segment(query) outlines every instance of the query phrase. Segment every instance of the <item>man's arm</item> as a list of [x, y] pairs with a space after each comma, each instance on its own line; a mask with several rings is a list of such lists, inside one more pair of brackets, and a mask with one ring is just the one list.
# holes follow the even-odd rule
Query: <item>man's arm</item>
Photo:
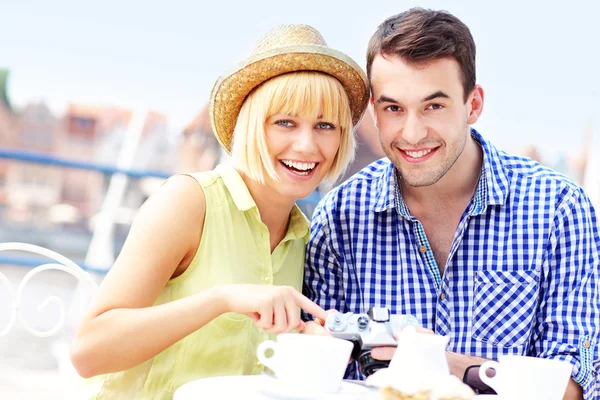
[[[342, 278], [342, 269], [339, 257], [333, 245], [335, 232], [331, 227], [332, 211], [328, 205], [328, 196], [319, 203], [312, 220], [310, 237], [306, 251], [303, 294], [326, 310], [336, 309], [342, 312], [346, 311]], [[313, 319], [309, 314], [303, 314], [303, 319], [309, 321]]]
[[[542, 266], [538, 312], [531, 335], [532, 355], [539, 357], [561, 359], [573, 364], [573, 383], [570, 384], [565, 399], [600, 400], [600, 383], [599, 379], [600, 359], [599, 353], [600, 325], [600, 238], [598, 230], [598, 220], [589, 200], [581, 189], [564, 197], [557, 209]], [[574, 385], [575, 381], [583, 390], [583, 398], [579, 389]]]

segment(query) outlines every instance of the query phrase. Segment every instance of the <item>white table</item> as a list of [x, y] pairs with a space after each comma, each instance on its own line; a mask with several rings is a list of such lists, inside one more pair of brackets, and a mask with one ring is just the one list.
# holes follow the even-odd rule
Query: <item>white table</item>
[[183, 385], [175, 391], [173, 400], [225, 399], [262, 400], [305, 400], [312, 399], [367, 400], [381, 400], [382, 398], [377, 390], [346, 382], [341, 385], [342, 389], [339, 393], [319, 396], [304, 396], [285, 389], [277, 379], [262, 375], [255, 376], [239, 376], [208, 378], [196, 380]]

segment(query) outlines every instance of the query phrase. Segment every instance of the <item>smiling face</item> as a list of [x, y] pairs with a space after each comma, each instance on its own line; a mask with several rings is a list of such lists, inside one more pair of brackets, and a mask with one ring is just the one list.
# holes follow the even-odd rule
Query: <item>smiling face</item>
[[331, 169], [339, 149], [341, 140], [341, 130], [337, 121], [326, 120], [321, 116], [276, 114], [269, 117], [265, 124], [266, 139], [277, 179], [268, 179], [267, 184], [286, 197], [295, 198], [302, 198], [308, 196], [324, 178]]
[[352, 121], [348, 98], [341, 83], [327, 74], [312, 72], [296, 72], [277, 77], [265, 82], [249, 95], [241, 109], [234, 137], [232, 153], [236, 167], [254, 180], [264, 184], [286, 198], [295, 199], [307, 197], [323, 179], [334, 180], [340, 175], [353, 158], [355, 143], [352, 133]]
[[477, 86], [465, 99], [460, 67], [455, 60], [446, 58], [433, 60], [421, 65], [411, 64], [396, 56], [379, 56], [374, 59], [371, 70], [372, 102], [375, 117], [380, 133], [380, 140], [384, 151], [397, 169], [403, 183], [415, 187], [430, 186], [439, 181], [452, 167], [463, 153], [469, 133], [469, 126], [478, 119], [480, 110], [477, 105], [481, 103], [478, 97], [483, 94]]

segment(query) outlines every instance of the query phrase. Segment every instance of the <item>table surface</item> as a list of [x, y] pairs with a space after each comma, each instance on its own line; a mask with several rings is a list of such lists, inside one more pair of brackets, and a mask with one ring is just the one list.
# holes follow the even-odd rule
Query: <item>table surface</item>
[[338, 393], [326, 395], [304, 395], [296, 393], [282, 385], [277, 379], [264, 375], [254, 376], [234, 376], [209, 378], [196, 380], [183, 385], [175, 391], [173, 400], [196, 400], [202, 398], [225, 398], [251, 400], [293, 400], [326, 399], [352, 400], [357, 399], [382, 400], [378, 390], [347, 382], [342, 383], [341, 389]]
[[[382, 400], [383, 398], [376, 389], [371, 389], [346, 381], [342, 383], [342, 390], [335, 394], [321, 395], [317, 396], [304, 395], [285, 389], [280, 382], [274, 378], [264, 375], [254, 376], [235, 376], [208, 378], [196, 380], [183, 385], [175, 391], [173, 400], [196, 400], [204, 398], [219, 398], [253, 400], [307, 400], [311, 399], [366, 400]], [[494, 395], [481, 395], [475, 396], [474, 400], [488, 400], [499, 399]]]

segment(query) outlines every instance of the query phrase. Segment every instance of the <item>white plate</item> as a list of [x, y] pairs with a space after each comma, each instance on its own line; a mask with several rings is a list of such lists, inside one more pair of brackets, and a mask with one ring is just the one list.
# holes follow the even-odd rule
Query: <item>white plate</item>
[[480, 395], [476, 395], [474, 398], [474, 400], [500, 400], [500, 398], [498, 395], [490, 394], [484, 394]]
[[285, 400], [300, 400], [335, 399], [343, 400], [358, 399], [365, 399], [370, 397], [369, 394], [374, 395], [378, 395], [378, 390], [361, 385], [348, 382], [342, 382], [338, 391], [334, 393], [323, 394], [311, 392], [302, 392], [297, 390], [293, 390], [280, 381], [274, 379], [268, 384], [263, 386], [261, 392], [271, 398]]

